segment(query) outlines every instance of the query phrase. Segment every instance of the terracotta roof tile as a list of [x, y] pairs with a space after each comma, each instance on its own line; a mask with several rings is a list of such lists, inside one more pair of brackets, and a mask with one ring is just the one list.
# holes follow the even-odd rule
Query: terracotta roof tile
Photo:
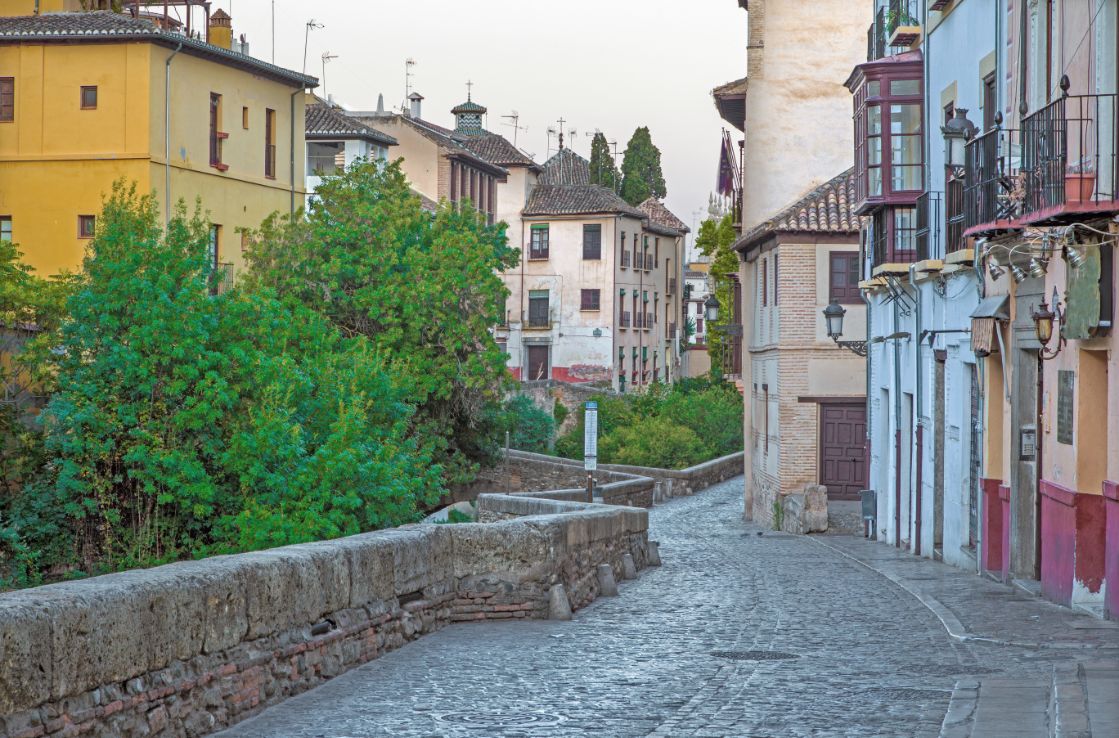
[[663, 202], [655, 198], [649, 198], [637, 207], [645, 213], [651, 223], [660, 226], [663, 230], [673, 231], [675, 235], [682, 235], [691, 231], [688, 226], [670, 211], [666, 207]]
[[590, 172], [589, 161], [568, 148], [562, 148], [544, 164], [544, 168], [539, 180], [540, 184], [551, 185], [590, 185]]
[[343, 111], [325, 104], [307, 105], [305, 115], [306, 135], [307, 139], [336, 138], [358, 138], [389, 146], [398, 145], [396, 139], [369, 126], [349, 116]]
[[852, 211], [855, 200], [855, 176], [852, 168], [816, 188], [803, 197], [768, 220], [752, 229], [739, 240], [735, 247], [740, 249], [768, 235], [780, 232], [806, 233], [855, 234], [859, 229], [859, 217]]
[[539, 184], [533, 190], [523, 211], [524, 216], [599, 214], [607, 213], [626, 215], [643, 220], [646, 216], [642, 211], [632, 207], [612, 190], [597, 185], [581, 184], [569, 185]]
[[532, 159], [523, 153], [505, 138], [498, 134], [484, 133], [483, 135], [466, 137], [460, 143], [476, 155], [494, 164], [502, 166], [525, 166], [539, 170], [540, 168]]

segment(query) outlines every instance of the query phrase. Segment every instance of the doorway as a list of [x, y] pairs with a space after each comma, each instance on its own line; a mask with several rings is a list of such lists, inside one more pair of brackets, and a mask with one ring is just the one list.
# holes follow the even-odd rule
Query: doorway
[[819, 483], [827, 488], [828, 498], [834, 500], [859, 500], [861, 491], [867, 488], [867, 472], [865, 458], [866, 420], [866, 407], [864, 403], [829, 403], [820, 405], [819, 472]]
[[527, 349], [527, 379], [531, 381], [542, 380], [550, 379], [550, 347], [547, 345], [530, 345]]
[[[936, 356], [934, 378], [934, 396], [935, 410], [933, 448], [934, 459], [944, 459], [945, 437], [946, 386], [945, 379], [945, 352], [937, 351]], [[933, 507], [934, 520], [933, 543], [933, 556], [935, 560], [943, 560], [944, 497], [945, 487], [943, 463], [934, 463], [933, 470], [934, 502]]]
[[1032, 579], [1040, 579], [1040, 547], [1038, 503], [1038, 468], [1039, 442], [1038, 434], [1039, 360], [1037, 351], [1019, 350], [1016, 355], [1012, 392], [1012, 426], [1015, 435], [1012, 441], [1011, 484], [1011, 571], [1013, 576]]

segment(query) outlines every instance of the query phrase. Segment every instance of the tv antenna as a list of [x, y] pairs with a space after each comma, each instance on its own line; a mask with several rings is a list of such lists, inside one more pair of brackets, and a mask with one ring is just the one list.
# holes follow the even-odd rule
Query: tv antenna
[[309, 35], [312, 30], [319, 30], [325, 28], [325, 25], [316, 21], [312, 18], [306, 22], [305, 35], [305, 44], [302, 73], [306, 75], [307, 54], [308, 50]]
[[548, 141], [547, 155], [550, 158], [552, 150], [552, 141], [553, 137], [557, 135], [557, 129], [554, 127], [549, 127], [546, 132], [547, 133]]
[[411, 84], [414, 74], [412, 70], [416, 65], [418, 63], [412, 58], [410, 57], [405, 60], [406, 76], [406, 82], [405, 101], [402, 106], [402, 110], [406, 110], [408, 106], [408, 98], [411, 93]]
[[326, 65], [328, 62], [338, 58], [338, 56], [330, 53], [329, 51], [325, 51], [321, 56], [322, 64], [322, 74], [323, 96], [327, 101], [329, 105], [330, 99], [327, 93], [326, 78]]
[[514, 110], [510, 114], [501, 116], [503, 119], [511, 121], [503, 124], [504, 125], [513, 128], [514, 134], [514, 139], [513, 143], [516, 148], [517, 142], [517, 135], [522, 130], [527, 132], [528, 128], [527, 126], [523, 127], [519, 126], [519, 115], [518, 111]]

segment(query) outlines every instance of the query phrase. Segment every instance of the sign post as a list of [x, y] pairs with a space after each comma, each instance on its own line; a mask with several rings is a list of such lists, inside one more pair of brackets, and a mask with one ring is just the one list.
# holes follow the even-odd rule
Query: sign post
[[587, 472], [587, 502], [593, 502], [593, 472], [597, 470], [597, 440], [598, 432], [597, 403], [589, 400], [585, 405], [584, 432], [584, 465]]

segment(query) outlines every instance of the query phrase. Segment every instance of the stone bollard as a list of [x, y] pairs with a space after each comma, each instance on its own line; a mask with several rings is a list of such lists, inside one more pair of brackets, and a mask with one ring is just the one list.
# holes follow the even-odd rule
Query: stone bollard
[[629, 580], [636, 579], [637, 573], [634, 561], [632, 555], [629, 553], [625, 553], [622, 560], [623, 566], [623, 579]]
[[597, 568], [597, 576], [600, 589], [600, 596], [618, 596], [618, 590], [612, 567], [608, 564], [600, 564]]
[[652, 567], [657, 567], [661, 566], [661, 560], [659, 552], [659, 543], [655, 541], [648, 541], [647, 564]]
[[572, 620], [572, 613], [570, 605], [564, 585], [561, 583], [552, 586], [549, 591], [549, 619], [554, 620]]

